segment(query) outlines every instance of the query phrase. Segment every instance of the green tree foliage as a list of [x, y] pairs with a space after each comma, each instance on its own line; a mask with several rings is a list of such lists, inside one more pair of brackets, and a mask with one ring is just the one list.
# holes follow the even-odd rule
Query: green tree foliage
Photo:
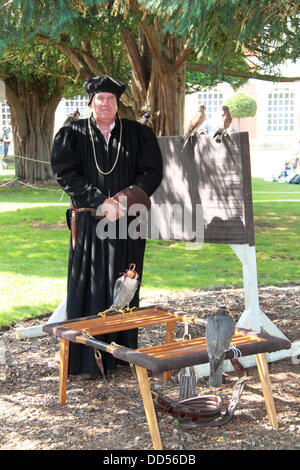
[[229, 107], [232, 117], [235, 118], [254, 117], [256, 113], [257, 108], [257, 104], [255, 100], [251, 97], [244, 93], [238, 92], [233, 95], [229, 98], [227, 100], [225, 104]]
[[60, 77], [67, 81], [71, 79], [70, 66], [67, 64], [66, 59], [58, 50], [48, 45], [40, 45], [33, 41], [14, 41], [10, 42], [9, 46], [2, 53], [0, 59], [0, 75], [3, 79], [7, 79], [13, 76], [17, 77], [25, 82], [31, 83], [36, 86], [37, 84], [45, 90], [45, 99], [51, 94], [56, 86], [57, 77]]
[[159, 0], [4, 0], [0, 2], [5, 12], [0, 19], [0, 48], [5, 46], [10, 39], [27, 35], [35, 40], [55, 45], [68, 57], [77, 72], [77, 84], [93, 74], [108, 73], [122, 79], [130, 85], [123, 99], [126, 105], [131, 107], [136, 115], [144, 107], [150, 107], [153, 115], [154, 129], [159, 134], [177, 134], [182, 132], [185, 90], [194, 91], [204, 86], [212, 86], [222, 81], [228, 81], [235, 89], [249, 78], [256, 78], [268, 80], [292, 81], [300, 77], [288, 78], [280, 77], [276, 67], [286, 59], [296, 60], [299, 56], [299, 19], [298, 10], [299, 2], [283, 0], [205, 0]]
[[[107, 62], [105, 55], [111, 51], [113, 44], [115, 51], [117, 45], [114, 41], [115, 33], [123, 25], [130, 26], [134, 23], [137, 32], [137, 22], [142, 23], [147, 17], [148, 25], [158, 22], [163, 37], [170, 35], [180, 39], [188, 51], [186, 55], [187, 69], [193, 64], [192, 70], [204, 73], [214, 74], [214, 80], [234, 75], [235, 71], [244, 71], [240, 78], [259, 77], [259, 72], [270, 73], [278, 77], [277, 66], [287, 59], [296, 60], [300, 54], [299, 29], [299, 1], [279, 0], [209, 0], [203, 1], [193, 0], [116, 0], [34, 0], [2, 0], [6, 13], [1, 20], [5, 38], [0, 40], [0, 47], [17, 34], [23, 34], [29, 32], [32, 36], [43, 35], [55, 41], [65, 37], [73, 47], [81, 48], [81, 40], [88, 41], [101, 38], [103, 57], [99, 61]], [[242, 57], [247, 58], [246, 62], [236, 60]], [[226, 66], [228, 74], [223, 73]], [[197, 71], [197, 64], [202, 66]], [[235, 58], [235, 64], [230, 63]], [[169, 47], [165, 41], [164, 46]]]
[[233, 95], [229, 98], [228, 98], [224, 104], [228, 106], [230, 110], [231, 116], [234, 118], [238, 118], [238, 125], [240, 129], [240, 118], [253, 117], [255, 116], [257, 109], [257, 103], [253, 98], [242, 92], [238, 92]]
[[164, 31], [187, 39], [196, 52], [198, 59], [202, 64], [211, 58], [211, 66], [220, 70], [224, 65], [224, 60], [230, 55], [240, 52], [244, 55], [256, 59], [253, 63], [254, 71], [261, 69], [268, 72], [277, 72], [275, 67], [287, 58], [295, 62], [300, 55], [299, 28], [299, 1], [279, 0], [208, 0], [204, 1], [194, 0], [159, 0], [137, 0], [145, 7], [164, 19]]

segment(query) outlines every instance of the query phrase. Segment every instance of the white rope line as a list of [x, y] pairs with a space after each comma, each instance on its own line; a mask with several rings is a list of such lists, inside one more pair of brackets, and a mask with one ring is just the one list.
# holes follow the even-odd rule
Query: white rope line
[[[56, 189], [44, 188], [37, 187], [21, 181], [16, 178], [14, 178], [14, 179], [4, 183], [0, 184], [0, 187], [3, 187], [8, 185], [16, 181], [18, 183], [29, 187], [34, 189], [52, 191], [60, 191], [60, 189]], [[13, 155], [15, 156], [7, 157], [7, 159], [11, 159], [15, 157], [27, 160], [33, 161], [37, 163], [51, 164], [51, 162], [43, 161], [31, 158], [18, 155]], [[63, 190], [60, 200], [62, 200], [64, 193], [64, 191]]]
[[17, 180], [17, 182], [28, 187], [35, 189], [42, 190], [54, 191], [56, 192], [61, 190], [59, 189], [43, 188], [34, 186], [27, 183], [23, 182], [19, 180]]
[[14, 157], [15, 157], [27, 160], [33, 161], [37, 163], [51, 164], [51, 162], [45, 161], [43, 161], [35, 159], [28, 157], [26, 157], [18, 155], [14, 155]]
[[9, 181], [5, 183], [0, 184], [0, 188], [1, 187], [8, 185], [17, 180], [17, 178], [13, 178], [15, 179]]
[[[33, 189], [42, 190], [59, 192], [61, 189], [43, 188], [32, 185], [29, 184], [19, 180], [16, 178], [13, 179], [7, 182], [3, 183], [0, 184], [0, 188], [1, 188], [13, 183], [14, 182], [16, 182], [25, 186], [29, 187]], [[61, 201], [65, 193], [63, 190], [60, 199]]]

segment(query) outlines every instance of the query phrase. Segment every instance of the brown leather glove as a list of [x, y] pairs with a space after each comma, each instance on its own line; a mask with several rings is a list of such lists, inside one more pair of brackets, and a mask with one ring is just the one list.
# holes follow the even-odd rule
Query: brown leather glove
[[[110, 198], [107, 198], [101, 206], [100, 212], [97, 209], [97, 216], [100, 218], [106, 216], [109, 220], [113, 222], [117, 220], [121, 217], [125, 215], [127, 209], [127, 212], [133, 204], [138, 204], [143, 205], [147, 211], [151, 206], [151, 201], [149, 197], [146, 192], [136, 185], [132, 185], [120, 191]], [[127, 204], [126, 206], [123, 204]]]
[[127, 199], [127, 211], [132, 205], [136, 204], [139, 204], [144, 205], [146, 210], [150, 209], [151, 205], [151, 201], [149, 197], [145, 191], [138, 186], [136, 185], [132, 185], [115, 194], [112, 198], [115, 201], [119, 202], [121, 197], [126, 197]]

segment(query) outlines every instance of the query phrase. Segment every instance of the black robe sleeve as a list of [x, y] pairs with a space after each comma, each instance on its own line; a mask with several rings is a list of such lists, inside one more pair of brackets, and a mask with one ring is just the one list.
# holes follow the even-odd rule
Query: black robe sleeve
[[137, 160], [135, 184], [141, 188], [150, 196], [153, 194], [160, 184], [163, 176], [163, 170], [162, 157], [156, 136], [150, 128], [144, 125], [138, 124], [139, 154]]
[[88, 207], [97, 209], [99, 205], [103, 203], [106, 197], [101, 191], [100, 189], [88, 183], [87, 179], [82, 175], [82, 163], [80, 157], [75, 151], [76, 145], [76, 139], [80, 138], [76, 132], [72, 127], [62, 127], [55, 136], [51, 157], [51, 163], [53, 172], [57, 182], [60, 186], [71, 198], [74, 201], [77, 208], [84, 207]]

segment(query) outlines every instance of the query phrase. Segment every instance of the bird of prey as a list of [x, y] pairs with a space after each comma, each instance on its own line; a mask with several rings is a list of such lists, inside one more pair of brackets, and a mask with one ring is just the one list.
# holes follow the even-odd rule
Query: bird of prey
[[206, 334], [206, 344], [210, 367], [209, 380], [209, 387], [220, 387], [222, 384], [222, 380], [223, 364], [226, 351], [228, 350], [235, 331], [235, 324], [233, 319], [226, 308], [227, 307], [221, 307], [220, 309], [209, 317], [207, 322], [205, 336]]
[[183, 144], [183, 148], [184, 147], [189, 139], [194, 133], [195, 135], [197, 131], [201, 126], [206, 119], [205, 112], [205, 105], [200, 105], [196, 114], [191, 120], [189, 124], [188, 128], [186, 132], [183, 136], [180, 142]]
[[129, 267], [115, 282], [113, 293], [113, 302], [110, 308], [102, 312], [100, 312], [97, 314], [105, 318], [105, 317], [108, 312], [113, 312], [117, 311], [123, 313], [126, 311], [130, 311], [129, 305], [133, 298], [135, 294], [138, 287], [139, 281], [139, 276], [135, 269], [136, 265], [132, 263], [129, 266]]
[[143, 111], [141, 116], [138, 120], [139, 123], [150, 126], [151, 118], [150, 110], [148, 109], [144, 111]]
[[222, 121], [218, 124], [218, 128], [216, 131], [213, 136], [214, 139], [215, 137], [216, 142], [220, 143], [223, 135], [226, 135], [228, 129], [232, 121], [232, 119], [229, 108], [227, 106], [223, 105], [221, 109], [221, 117], [220, 121]]
[[75, 121], [79, 119], [80, 113], [78, 109], [76, 111], [69, 115], [65, 121], [64, 120], [63, 127], [68, 126], [72, 124]]

